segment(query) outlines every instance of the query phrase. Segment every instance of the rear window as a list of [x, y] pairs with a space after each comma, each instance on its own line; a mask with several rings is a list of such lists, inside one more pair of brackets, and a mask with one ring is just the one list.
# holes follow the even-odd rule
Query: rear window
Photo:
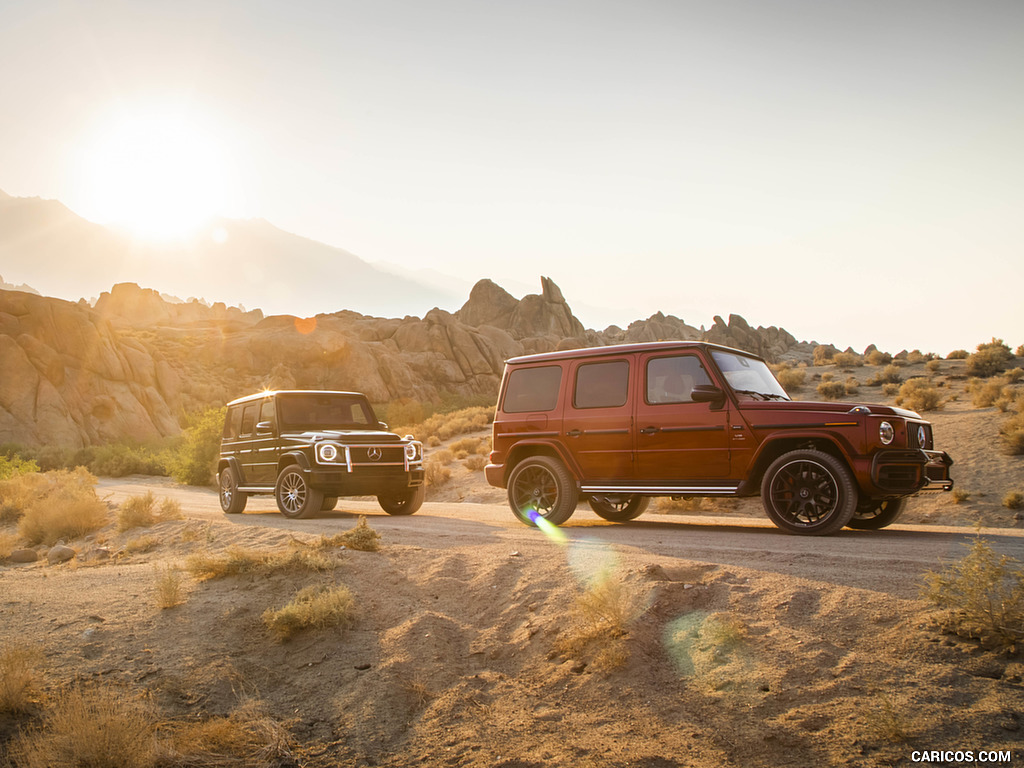
[[519, 368], [512, 371], [508, 377], [502, 410], [507, 413], [517, 413], [554, 410], [557, 404], [562, 370], [560, 366], [544, 366], [542, 367]]
[[575, 407], [580, 409], [616, 407], [623, 406], [627, 402], [628, 388], [629, 366], [626, 360], [585, 364], [577, 368], [574, 402]]

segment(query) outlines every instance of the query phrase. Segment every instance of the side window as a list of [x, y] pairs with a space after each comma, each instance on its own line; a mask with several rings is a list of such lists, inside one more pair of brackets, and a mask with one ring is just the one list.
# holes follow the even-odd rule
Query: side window
[[262, 402], [262, 404], [259, 419], [260, 422], [271, 422], [272, 427], [276, 427], [276, 412], [274, 400], [272, 398], [268, 398]]
[[579, 366], [576, 373], [576, 382], [574, 396], [574, 404], [577, 409], [617, 407], [626, 404], [628, 392], [629, 363], [623, 359], [616, 361], [584, 364]]
[[223, 437], [229, 439], [238, 437], [241, 429], [242, 413], [242, 407], [237, 406], [230, 408], [224, 426]]
[[683, 355], [650, 359], [647, 364], [646, 387], [646, 400], [647, 404], [686, 403], [693, 402], [691, 394], [695, 385], [710, 385], [712, 382], [699, 358], [693, 355]]
[[356, 402], [352, 404], [350, 409], [351, 413], [350, 419], [351, 423], [359, 425], [370, 425], [370, 419], [368, 411], [362, 402]]
[[255, 431], [256, 418], [260, 407], [259, 403], [251, 403], [244, 407], [239, 435], [244, 436], [252, 435]]
[[511, 372], [507, 382], [502, 409], [505, 413], [519, 413], [554, 410], [557, 404], [562, 372], [561, 366], [544, 366], [529, 368], [519, 368]]

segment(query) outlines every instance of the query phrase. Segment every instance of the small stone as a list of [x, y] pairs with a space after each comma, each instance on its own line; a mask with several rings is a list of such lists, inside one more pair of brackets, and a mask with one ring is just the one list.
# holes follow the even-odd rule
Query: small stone
[[75, 557], [77, 553], [73, 548], [58, 544], [51, 548], [47, 554], [47, 560], [50, 565], [66, 562]]
[[28, 548], [19, 548], [13, 550], [9, 556], [9, 561], [17, 563], [25, 563], [34, 562], [39, 559], [39, 555], [34, 549]]

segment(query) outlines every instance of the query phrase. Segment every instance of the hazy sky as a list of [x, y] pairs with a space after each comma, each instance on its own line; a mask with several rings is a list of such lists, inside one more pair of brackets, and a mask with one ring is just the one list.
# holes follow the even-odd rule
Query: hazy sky
[[[0, 0], [0, 188], [13, 195], [55, 198], [94, 221], [143, 216], [140, 202], [192, 197], [199, 211], [263, 217], [281, 228], [346, 249], [369, 261], [538, 285], [538, 275], [552, 276], [571, 304], [605, 308], [576, 312], [588, 327], [622, 324], [661, 310], [701, 326], [718, 314], [739, 313], [754, 325], [781, 325], [801, 339], [946, 352], [1001, 336], [1014, 346], [1024, 342], [1024, 1], [955, 0], [529, 1], [217, 2]], [[109, 159], [156, 122], [188, 138], [139, 179]], [[213, 301], [215, 289], [196, 288]]]

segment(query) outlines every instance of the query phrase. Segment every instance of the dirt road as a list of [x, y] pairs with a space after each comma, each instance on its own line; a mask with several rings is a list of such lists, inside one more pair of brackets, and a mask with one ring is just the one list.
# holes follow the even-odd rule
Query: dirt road
[[[583, 549], [603, 548], [624, 552], [641, 551], [649, 555], [736, 566], [888, 593], [897, 598], [918, 597], [921, 575], [965, 554], [964, 546], [980, 532], [972, 528], [899, 524], [878, 532], [846, 530], [832, 537], [806, 537], [783, 534], [766, 519], [648, 514], [626, 525], [605, 522], [583, 504], [551, 540], [552, 545]], [[98, 492], [114, 503], [150, 490], [158, 497], [176, 498], [187, 517], [236, 525], [328, 535], [349, 529], [361, 514], [390, 542], [441, 550], [453, 546], [504, 544], [512, 551], [546, 541], [546, 534], [518, 523], [505, 505], [437, 502], [429, 502], [411, 517], [390, 517], [375, 502], [341, 499], [336, 510], [311, 520], [288, 520], [278, 513], [271, 497], [251, 498], [243, 515], [223, 515], [215, 490], [180, 485], [166, 478], [137, 477], [100, 480]], [[1024, 531], [1016, 529], [980, 529], [981, 534], [999, 552], [1024, 561]], [[926, 497], [914, 503], [927, 504]]]

